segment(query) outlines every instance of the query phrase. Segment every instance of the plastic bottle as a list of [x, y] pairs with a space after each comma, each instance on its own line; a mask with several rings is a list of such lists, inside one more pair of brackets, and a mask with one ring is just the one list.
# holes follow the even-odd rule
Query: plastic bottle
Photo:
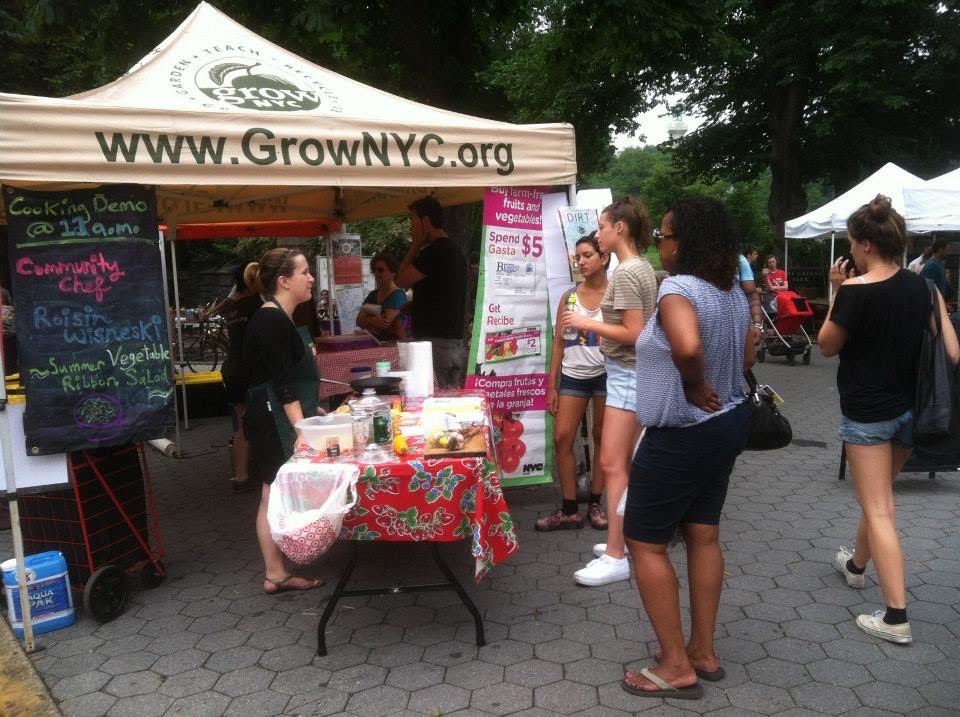
[[[571, 291], [568, 296], [566, 308], [566, 312], [577, 312], [577, 297], [575, 291]], [[577, 329], [571, 327], [563, 328], [562, 337], [565, 341], [571, 341], [576, 339], [578, 334]]]

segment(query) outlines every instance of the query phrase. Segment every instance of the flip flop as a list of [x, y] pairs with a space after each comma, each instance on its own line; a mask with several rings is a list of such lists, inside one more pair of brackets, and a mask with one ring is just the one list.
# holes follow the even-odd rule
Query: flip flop
[[659, 689], [649, 690], [631, 685], [629, 681], [631, 673], [627, 673], [627, 675], [621, 683], [622, 688], [629, 693], [637, 696], [692, 700], [699, 699], [703, 696], [703, 687], [698, 683], [685, 687], [674, 687], [647, 668], [643, 668], [638, 673], [655, 685]]
[[[309, 578], [295, 573], [292, 573], [279, 582], [272, 579], [265, 577], [264, 581], [272, 585], [274, 589], [263, 591], [269, 595], [274, 595], [290, 591], [305, 590], [313, 589], [321, 586], [324, 584], [322, 580]], [[308, 587], [297, 587], [286, 584], [294, 579], [298, 579], [305, 580], [311, 583]]]
[[[721, 665], [714, 671], [709, 671], [703, 670], [694, 666], [695, 671], [698, 677], [710, 682], [715, 682], [723, 679], [727, 676], [724, 669]], [[655, 655], [655, 659], [658, 664], [660, 663], [662, 655], [658, 653]]]

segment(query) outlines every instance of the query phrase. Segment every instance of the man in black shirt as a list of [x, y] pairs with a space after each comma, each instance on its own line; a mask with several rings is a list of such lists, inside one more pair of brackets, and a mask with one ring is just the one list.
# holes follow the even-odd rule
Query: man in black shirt
[[409, 205], [412, 241], [395, 277], [395, 283], [402, 288], [413, 288], [412, 311], [412, 332], [414, 340], [428, 340], [432, 342], [435, 379], [440, 388], [460, 387], [465, 363], [464, 327], [468, 273], [466, 260], [461, 250], [448, 236], [444, 229], [443, 209], [434, 197], [424, 197]]

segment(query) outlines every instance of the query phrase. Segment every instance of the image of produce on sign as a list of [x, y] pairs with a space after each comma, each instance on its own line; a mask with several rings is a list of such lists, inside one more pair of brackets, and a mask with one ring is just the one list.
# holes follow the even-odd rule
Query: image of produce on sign
[[520, 328], [486, 334], [484, 341], [485, 363], [495, 363], [513, 359], [541, 355], [541, 333], [539, 327], [523, 327]]
[[505, 473], [513, 473], [519, 468], [521, 460], [526, 451], [526, 445], [521, 439], [524, 429], [523, 422], [511, 412], [493, 411], [494, 434], [496, 445], [496, 454], [502, 469]]

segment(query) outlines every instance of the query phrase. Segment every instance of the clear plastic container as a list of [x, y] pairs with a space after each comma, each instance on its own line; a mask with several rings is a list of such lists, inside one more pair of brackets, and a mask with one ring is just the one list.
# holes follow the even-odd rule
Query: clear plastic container
[[373, 388], [366, 388], [359, 399], [350, 402], [353, 432], [354, 449], [359, 452], [358, 459], [365, 462], [383, 462], [393, 458], [392, 445], [392, 427], [391, 410], [389, 404], [378, 397]]

